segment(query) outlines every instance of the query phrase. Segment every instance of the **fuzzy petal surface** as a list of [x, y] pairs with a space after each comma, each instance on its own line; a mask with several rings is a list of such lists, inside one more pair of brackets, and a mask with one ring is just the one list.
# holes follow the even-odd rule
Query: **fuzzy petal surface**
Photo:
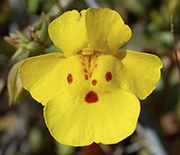
[[50, 23], [49, 28], [49, 33], [50, 37], [54, 44], [62, 50], [66, 56], [68, 56], [74, 54], [75, 54], [83, 48], [86, 44], [86, 30], [84, 20], [84, 15], [85, 11], [81, 11], [81, 15], [78, 11], [74, 10], [72, 11], [68, 11], [63, 14], [59, 17]]
[[49, 26], [49, 34], [54, 44], [62, 50], [66, 56], [72, 55], [77, 53], [82, 50], [88, 55], [92, 53], [93, 50], [105, 53], [114, 55], [120, 47], [126, 43], [130, 39], [131, 35], [131, 30], [124, 22], [119, 14], [115, 11], [111, 10], [107, 8], [106, 9], [98, 8], [90, 8], [79, 12], [75, 10], [66, 12], [62, 15], [53, 21]]
[[91, 8], [86, 11], [85, 18], [86, 25], [87, 29], [87, 36], [88, 42], [87, 42], [89, 47], [95, 50], [103, 52], [107, 54], [112, 54], [112, 55], [116, 54], [117, 50], [129, 40], [131, 36], [131, 30], [128, 25], [124, 24], [124, 22], [118, 12], [112, 10], [107, 8], [104, 9], [100, 8]]
[[[98, 143], [109, 144], [113, 144], [118, 142], [124, 139], [133, 133], [136, 127], [138, 116], [139, 118], [140, 107], [139, 100], [132, 94], [126, 92], [118, 88], [117, 90], [103, 96], [99, 96], [98, 102], [89, 104], [90, 103], [85, 102], [84, 98], [70, 94], [67, 92], [62, 93], [59, 97], [47, 103], [44, 108], [44, 115], [46, 124], [50, 132], [55, 139], [59, 142], [67, 145], [78, 146], [82, 146], [89, 145], [94, 142]], [[82, 94], [84, 97], [88, 91]]]
[[[60, 96], [52, 100], [47, 103], [44, 108], [44, 114], [45, 120], [49, 130], [55, 139], [60, 142], [64, 144], [75, 146], [81, 146], [88, 145], [94, 142], [99, 143], [109, 144], [116, 143], [122, 140], [127, 137], [134, 132], [136, 126], [140, 111], [140, 106], [139, 101], [136, 96], [125, 91], [124, 91], [118, 86], [117, 81], [119, 80], [119, 76], [118, 71], [123, 67], [121, 62], [116, 58], [110, 55], [105, 55], [98, 53], [93, 55], [89, 56], [76, 55], [68, 57], [66, 61], [69, 66], [64, 67], [64, 75], [66, 75], [63, 82], [67, 81], [67, 76], [71, 75], [70, 83], [67, 83], [65, 89]], [[92, 81], [96, 81], [95, 83]]]
[[64, 54], [56, 53], [53, 53], [49, 54], [33, 57], [27, 59], [22, 62], [19, 69], [19, 73], [23, 87], [30, 92], [33, 98], [44, 105], [50, 100], [55, 97], [62, 92], [63, 88], [62, 85], [61, 78], [60, 78], [63, 73], [61, 67], [59, 67], [64, 60], [66, 58], [62, 55]]
[[161, 74], [161, 69], [163, 66], [162, 61], [156, 56], [152, 54], [150, 54], [138, 52], [127, 50], [119, 50], [119, 53], [115, 56], [120, 59], [122, 64], [123, 64], [123, 68], [118, 72], [123, 75], [120, 79], [119, 82], [119, 86], [124, 90], [134, 94], [140, 99], [144, 99], [156, 88], [155, 84], [159, 81]]

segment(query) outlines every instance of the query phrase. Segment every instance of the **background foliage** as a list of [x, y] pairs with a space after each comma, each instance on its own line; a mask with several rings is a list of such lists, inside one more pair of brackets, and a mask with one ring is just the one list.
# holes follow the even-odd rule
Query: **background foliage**
[[[177, 60], [174, 53], [175, 48], [177, 52], [177, 57], [180, 61], [180, 0], [96, 0], [13, 0], [0, 0], [0, 155], [74, 155], [133, 155], [167, 155], [180, 155], [180, 93], [179, 86], [180, 80]], [[23, 90], [17, 73], [18, 67], [21, 61], [26, 58], [32, 56], [52, 52], [62, 52], [54, 46], [53, 46], [47, 33], [48, 23], [65, 11], [75, 9], [80, 11], [89, 7], [99, 7], [108, 7], [119, 12], [125, 21], [132, 29], [133, 35], [129, 42], [122, 48], [124, 48], [156, 54], [162, 59], [164, 66], [162, 70], [162, 78], [157, 84], [157, 88], [146, 100], [142, 101], [142, 110], [136, 132], [131, 136], [118, 144], [109, 146], [93, 144], [90, 146], [82, 148], [75, 148], [57, 143], [50, 135], [44, 123], [42, 111], [42, 106], [34, 101], [27, 92]], [[172, 23], [171, 18], [173, 14], [173, 20], [175, 44], [173, 42], [171, 30]]]

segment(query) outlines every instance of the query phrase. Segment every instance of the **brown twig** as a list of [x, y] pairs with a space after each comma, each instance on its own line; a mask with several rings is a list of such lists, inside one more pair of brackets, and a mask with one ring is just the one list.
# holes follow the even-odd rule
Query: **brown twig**
[[171, 15], [171, 29], [173, 44], [173, 49], [175, 56], [176, 63], [178, 68], [179, 74], [179, 79], [180, 77], [180, 66], [178, 58], [177, 50], [175, 44], [175, 39], [174, 26], [173, 15]]

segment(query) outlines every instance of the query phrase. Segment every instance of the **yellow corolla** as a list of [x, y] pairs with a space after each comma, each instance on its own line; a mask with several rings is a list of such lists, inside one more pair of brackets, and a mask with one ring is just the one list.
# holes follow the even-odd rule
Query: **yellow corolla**
[[54, 44], [62, 50], [64, 54], [58, 53], [52, 53], [29, 58], [22, 62], [19, 72], [23, 87], [31, 93], [32, 97], [44, 106], [44, 115], [46, 124], [53, 137], [58, 141], [64, 144], [75, 146], [80, 146], [89, 145], [94, 142], [98, 143], [109, 144], [117, 143], [132, 134], [135, 130], [140, 111], [139, 99], [145, 99], [155, 88], [155, 84], [160, 78], [160, 70], [162, 67], [162, 62], [157, 56], [149, 54], [127, 50], [117, 50], [131, 38], [131, 30], [123, 21], [120, 15], [115, 11], [109, 9], [95, 8], [90, 8], [79, 12], [75, 10], [66, 12], [52, 22], [49, 26], [49, 34]]

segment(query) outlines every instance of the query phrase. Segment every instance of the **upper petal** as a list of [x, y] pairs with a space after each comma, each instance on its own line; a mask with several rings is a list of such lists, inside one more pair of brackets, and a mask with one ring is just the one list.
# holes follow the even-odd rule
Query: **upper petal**
[[86, 11], [85, 18], [86, 26], [87, 30], [87, 34], [88, 46], [95, 50], [103, 52], [114, 55], [121, 46], [123, 45], [130, 39], [131, 35], [131, 30], [124, 22], [118, 12], [115, 11], [107, 8], [103, 9], [101, 8], [91, 8]]
[[111, 10], [107, 8], [106, 9], [98, 8], [89, 8], [89, 9], [81, 11], [81, 13], [75, 10], [66, 12], [62, 15], [53, 21], [49, 26], [49, 34], [54, 44], [62, 50], [66, 56], [78, 53], [79, 51], [84, 50], [83, 54], [87, 54], [92, 53], [92, 50], [94, 50], [114, 55], [120, 47], [126, 43], [130, 39], [131, 35], [131, 31], [129, 27], [125, 24], [120, 15], [115, 11]]
[[120, 59], [124, 67], [119, 71], [119, 75], [121, 75], [120, 79], [119, 80], [119, 86], [123, 89], [136, 95], [139, 99], [144, 99], [156, 88], [155, 84], [159, 81], [161, 74], [161, 69], [163, 66], [162, 61], [156, 56], [152, 54], [149, 54], [140, 52], [136, 52], [128, 50], [119, 50], [119, 53], [115, 56]]
[[52, 53], [50, 54], [49, 54], [33, 57], [27, 59], [22, 62], [19, 69], [19, 73], [23, 87], [30, 92], [33, 98], [40, 102], [44, 105], [50, 100], [63, 92], [63, 84], [61, 80], [62, 72], [63, 68], [60, 67], [61, 63], [64, 61], [65, 57], [60, 53]]
[[86, 44], [86, 30], [84, 20], [84, 15], [85, 11], [81, 11], [81, 15], [78, 11], [74, 10], [72, 11], [68, 11], [63, 14], [59, 17], [50, 23], [49, 28], [49, 33], [50, 37], [54, 44], [62, 50], [66, 56], [68, 56], [74, 54], [75, 54], [83, 48]]

